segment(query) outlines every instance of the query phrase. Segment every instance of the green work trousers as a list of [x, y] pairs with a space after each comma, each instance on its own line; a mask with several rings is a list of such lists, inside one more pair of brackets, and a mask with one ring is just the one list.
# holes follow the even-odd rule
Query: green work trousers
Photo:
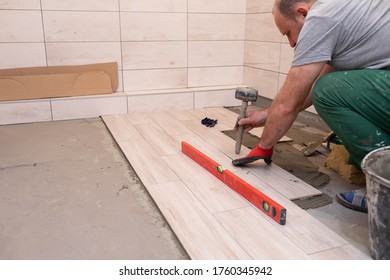
[[316, 83], [312, 92], [312, 99], [316, 110], [321, 117], [341, 140], [350, 154], [350, 162], [360, 168], [362, 160], [366, 154], [378, 148], [390, 145], [390, 70], [365, 70], [338, 71], [323, 76]]

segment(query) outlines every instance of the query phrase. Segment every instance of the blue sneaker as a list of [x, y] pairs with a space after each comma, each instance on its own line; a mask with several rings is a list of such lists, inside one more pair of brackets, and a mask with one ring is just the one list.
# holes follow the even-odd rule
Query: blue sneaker
[[352, 191], [342, 192], [336, 194], [336, 200], [342, 205], [348, 208], [358, 211], [367, 213], [368, 212], [367, 207], [367, 192], [365, 188], [361, 189]]

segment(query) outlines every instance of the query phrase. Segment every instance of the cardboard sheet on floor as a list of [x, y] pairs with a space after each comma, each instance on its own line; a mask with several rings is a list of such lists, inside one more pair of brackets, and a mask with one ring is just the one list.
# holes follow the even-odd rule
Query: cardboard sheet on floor
[[118, 84], [118, 66], [116, 62], [111, 62], [107, 63], [91, 64], [86, 65], [64, 66], [30, 67], [26, 68], [0, 69], [0, 101], [6, 101], [60, 97], [64, 97], [113, 93], [117, 90]]

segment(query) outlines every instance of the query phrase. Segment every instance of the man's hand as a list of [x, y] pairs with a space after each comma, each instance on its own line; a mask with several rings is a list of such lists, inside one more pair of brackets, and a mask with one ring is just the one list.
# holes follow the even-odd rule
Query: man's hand
[[246, 114], [249, 116], [238, 121], [234, 128], [236, 130], [238, 129], [238, 125], [243, 125], [244, 127], [244, 131], [247, 132], [256, 127], [261, 127], [265, 125], [266, 120], [268, 116], [268, 109], [263, 109], [265, 110], [257, 111], [250, 111]]

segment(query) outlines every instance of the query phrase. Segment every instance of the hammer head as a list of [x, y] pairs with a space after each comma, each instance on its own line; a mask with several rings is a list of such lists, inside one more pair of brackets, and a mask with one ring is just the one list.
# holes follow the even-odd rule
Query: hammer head
[[257, 100], [258, 95], [258, 91], [255, 89], [254, 89], [247, 87], [238, 87], [236, 90], [235, 94], [235, 98], [246, 102], [253, 102]]

